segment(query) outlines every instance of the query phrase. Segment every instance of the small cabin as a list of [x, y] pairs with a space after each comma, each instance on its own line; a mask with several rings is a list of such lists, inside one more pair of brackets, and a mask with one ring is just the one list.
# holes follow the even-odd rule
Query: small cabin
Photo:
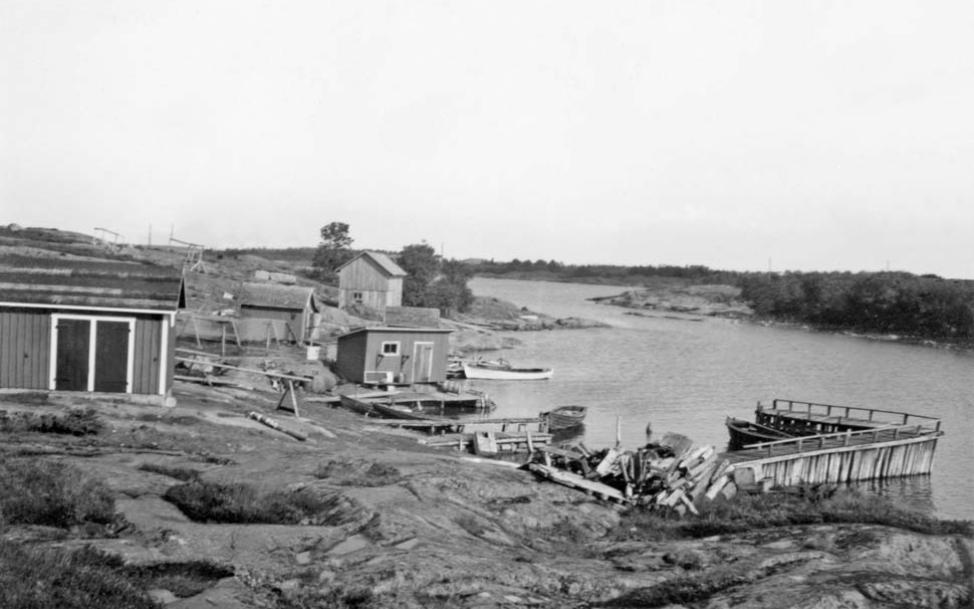
[[243, 284], [239, 296], [239, 331], [243, 340], [262, 340], [268, 336], [280, 340], [288, 340], [301, 343], [307, 339], [313, 329], [314, 314], [320, 311], [312, 287], [250, 282]]
[[384, 315], [386, 308], [402, 306], [403, 278], [408, 274], [387, 255], [376, 252], [364, 251], [338, 268], [339, 284], [339, 308], [345, 309], [355, 304], [364, 305]]
[[405, 384], [442, 382], [446, 380], [447, 355], [449, 350], [449, 329], [421, 328], [372, 327], [358, 329], [338, 337], [336, 364], [336, 371], [347, 380], [356, 383], [388, 383]]
[[177, 310], [185, 307], [186, 300], [182, 274], [174, 268], [128, 262], [35, 257], [7, 255], [0, 259], [0, 389], [15, 389], [120, 393], [170, 396], [174, 370], [175, 333], [173, 329]]

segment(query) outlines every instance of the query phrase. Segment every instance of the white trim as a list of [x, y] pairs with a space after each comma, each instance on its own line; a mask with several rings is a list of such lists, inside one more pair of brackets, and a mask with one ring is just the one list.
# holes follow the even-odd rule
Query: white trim
[[169, 320], [164, 318], [160, 320], [161, 330], [161, 342], [159, 370], [159, 395], [166, 395], [167, 375], [168, 366], [167, 366], [169, 351], [168, 353], [169, 343]]
[[60, 319], [67, 319], [86, 320], [90, 322], [89, 331], [89, 340], [87, 392], [94, 392], [97, 331], [97, 325], [99, 321], [122, 323], [127, 323], [129, 332], [127, 342], [126, 367], [126, 389], [124, 393], [131, 394], [133, 390], [135, 329], [136, 319], [132, 317], [115, 317], [51, 313], [51, 320], [52, 326], [50, 352], [50, 379], [49, 386], [50, 390], [56, 390], [58, 334], [57, 326]]
[[33, 308], [61, 310], [92, 311], [118, 313], [140, 314], [163, 315], [170, 315], [175, 316], [175, 313], [169, 310], [163, 310], [123, 308], [79, 305], [68, 305], [49, 303], [22, 303], [16, 302], [0, 301], [0, 307]]
[[418, 360], [418, 347], [422, 345], [429, 345], [430, 349], [430, 355], [427, 373], [427, 381], [432, 380], [432, 372], [435, 349], [435, 342], [431, 341], [418, 341], [413, 343], [413, 354], [412, 358], [413, 362], [412, 367], [412, 382], [417, 382], [418, 376], [416, 373], [416, 364]]

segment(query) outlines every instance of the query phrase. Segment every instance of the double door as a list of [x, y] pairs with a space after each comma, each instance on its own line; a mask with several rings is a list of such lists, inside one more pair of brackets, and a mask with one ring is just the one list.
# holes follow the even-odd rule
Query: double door
[[132, 339], [135, 319], [65, 315], [54, 315], [53, 320], [53, 341], [51, 390], [113, 392], [126, 393], [131, 391], [132, 381]]

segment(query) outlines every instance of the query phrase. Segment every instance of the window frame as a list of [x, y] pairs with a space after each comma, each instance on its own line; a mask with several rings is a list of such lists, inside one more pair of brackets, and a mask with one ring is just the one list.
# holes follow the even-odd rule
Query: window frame
[[[379, 353], [384, 357], [400, 357], [402, 352], [401, 345], [401, 341], [381, 341], [380, 346]], [[388, 346], [394, 347], [394, 352], [387, 351]]]

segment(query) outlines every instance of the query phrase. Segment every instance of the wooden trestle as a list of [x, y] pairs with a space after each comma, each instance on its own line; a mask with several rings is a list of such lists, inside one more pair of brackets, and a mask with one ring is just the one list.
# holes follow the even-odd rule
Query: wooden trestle
[[755, 480], [774, 486], [794, 486], [804, 484], [836, 483], [926, 474], [930, 474], [937, 441], [943, 433], [939, 419], [908, 413], [784, 400], [775, 400], [770, 407], [759, 405], [756, 414], [757, 422], [795, 433], [806, 434], [793, 438], [745, 446], [743, 450], [728, 452], [725, 456], [736, 470], [751, 469]]

